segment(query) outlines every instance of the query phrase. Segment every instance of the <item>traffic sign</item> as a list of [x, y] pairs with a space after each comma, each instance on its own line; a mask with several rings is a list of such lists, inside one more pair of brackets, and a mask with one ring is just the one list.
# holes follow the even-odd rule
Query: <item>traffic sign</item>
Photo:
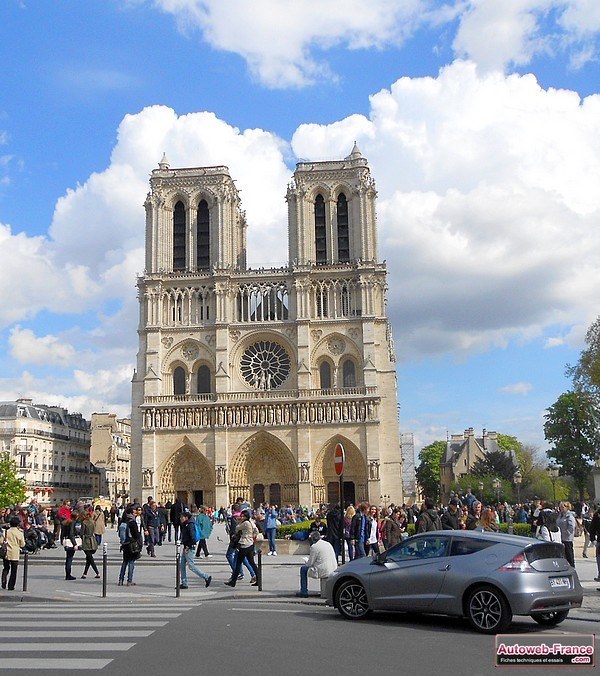
[[345, 452], [342, 443], [337, 443], [335, 447], [334, 459], [335, 471], [338, 476], [340, 476], [343, 474], [345, 461]]

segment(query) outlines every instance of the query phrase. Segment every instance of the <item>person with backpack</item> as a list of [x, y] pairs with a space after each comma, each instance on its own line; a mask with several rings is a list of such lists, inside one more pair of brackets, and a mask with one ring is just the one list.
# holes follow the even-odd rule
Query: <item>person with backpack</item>
[[135, 518], [135, 510], [133, 506], [128, 506], [125, 510], [118, 530], [123, 558], [118, 581], [119, 586], [124, 585], [125, 574], [127, 571], [127, 586], [133, 586], [137, 583], [133, 581], [135, 561], [140, 558], [142, 546], [142, 537]]
[[552, 508], [546, 507], [540, 511], [538, 517], [538, 524], [536, 532], [536, 537], [539, 539], [550, 542], [561, 543], [561, 533], [557, 523], [557, 514]]
[[204, 554], [205, 558], [212, 558], [212, 554], [209, 553], [207, 545], [207, 541], [210, 537], [213, 527], [212, 522], [207, 512], [207, 508], [202, 505], [196, 518], [196, 525], [197, 547], [195, 556], [200, 557], [202, 551]]
[[415, 531], [417, 533], [442, 530], [442, 526], [438, 511], [435, 508], [435, 503], [433, 499], [426, 497], [422, 505], [420, 513], [417, 519]]
[[185, 509], [180, 516], [180, 537], [183, 550], [180, 563], [181, 569], [181, 580], [180, 589], [188, 589], [187, 578], [187, 568], [189, 567], [193, 572], [204, 580], [206, 588], [211, 584], [212, 576], [209, 576], [196, 566], [194, 560], [194, 553], [197, 540], [196, 531], [196, 523], [190, 520], [191, 514], [189, 510]]
[[587, 550], [592, 544], [590, 536], [590, 528], [593, 517], [595, 513], [595, 507], [590, 507], [586, 513], [582, 514], [582, 521], [584, 538], [584, 542], [582, 554], [583, 558], [588, 558]]

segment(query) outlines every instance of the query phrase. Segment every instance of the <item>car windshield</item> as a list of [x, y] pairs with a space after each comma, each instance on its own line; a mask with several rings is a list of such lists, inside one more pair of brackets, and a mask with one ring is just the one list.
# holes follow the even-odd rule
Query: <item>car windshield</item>
[[437, 536], [426, 536], [424, 537], [412, 538], [388, 551], [385, 560], [391, 562], [403, 561], [409, 559], [423, 559], [441, 557], [447, 555], [448, 543], [448, 538]]

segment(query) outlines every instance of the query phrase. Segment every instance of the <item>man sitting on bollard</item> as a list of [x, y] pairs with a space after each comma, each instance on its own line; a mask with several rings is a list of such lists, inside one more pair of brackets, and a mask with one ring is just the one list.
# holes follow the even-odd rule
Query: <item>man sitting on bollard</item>
[[310, 552], [306, 565], [301, 566], [300, 571], [300, 591], [296, 593], [296, 597], [308, 598], [308, 577], [319, 579], [327, 578], [337, 567], [337, 558], [334, 549], [330, 543], [322, 539], [317, 530], [313, 530], [309, 535], [308, 539], [311, 545]]

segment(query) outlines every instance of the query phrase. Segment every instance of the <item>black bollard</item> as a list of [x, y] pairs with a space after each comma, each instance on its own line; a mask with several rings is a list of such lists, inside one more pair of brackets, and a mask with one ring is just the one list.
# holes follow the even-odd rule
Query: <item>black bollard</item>
[[108, 551], [108, 547], [106, 541], [103, 545], [103, 560], [102, 565], [103, 569], [102, 580], [102, 597], [105, 598], [107, 594], [107, 573]]
[[176, 598], [180, 598], [180, 589], [181, 571], [180, 564], [181, 558], [181, 554], [180, 550], [181, 544], [179, 540], [176, 543]]
[[262, 548], [259, 548], [257, 556], [258, 558], [257, 569], [257, 573], [258, 591], [262, 593], [262, 583], [263, 579], [262, 572]]
[[29, 552], [25, 551], [24, 555], [23, 578], [23, 592], [27, 591], [28, 572], [29, 556]]

